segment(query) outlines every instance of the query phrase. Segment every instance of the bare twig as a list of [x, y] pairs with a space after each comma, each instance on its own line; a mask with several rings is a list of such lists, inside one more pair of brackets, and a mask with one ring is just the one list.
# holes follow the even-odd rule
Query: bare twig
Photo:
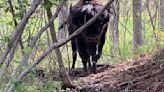
[[11, 13], [13, 17], [13, 20], [16, 27], [18, 24], [15, 18], [16, 17], [12, 3], [12, 1], [10, 0], [8, 0], [9, 6], [10, 4]]
[[22, 20], [18, 25], [16, 29], [16, 30], [11, 38], [10, 42], [9, 43], [6, 47], [5, 51], [0, 57], [0, 65], [3, 63], [8, 55], [8, 54], [10, 51], [13, 45], [16, 45], [19, 40], [20, 36], [24, 29], [30, 17], [35, 11], [38, 6], [42, 1], [43, 0], [36, 0], [35, 2], [29, 10], [27, 13], [26, 11], [26, 13]]
[[153, 21], [156, 16], [157, 18], [157, 14], [158, 6], [156, 4], [156, 9], [154, 15], [152, 15], [150, 9], [149, 4], [149, 0], [146, 0], [146, 7], [150, 18], [150, 22], [153, 29], [153, 33], [156, 40], [157, 42], [157, 37], [155, 33], [155, 25], [154, 21]]
[[[44, 31], [50, 26], [51, 26], [54, 20], [58, 15], [59, 12], [61, 8], [64, 4], [64, 2], [67, 0], [62, 0], [60, 4], [57, 8], [55, 13], [51, 18], [47, 24], [42, 28], [40, 30], [33, 38], [31, 42], [30, 41], [29, 46], [32, 50], [34, 46]], [[23, 66], [27, 63], [30, 53], [26, 54], [24, 54], [21, 60], [21, 66]]]

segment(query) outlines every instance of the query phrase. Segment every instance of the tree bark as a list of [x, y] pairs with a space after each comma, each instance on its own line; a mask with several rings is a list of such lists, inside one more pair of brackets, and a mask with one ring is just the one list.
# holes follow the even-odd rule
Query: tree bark
[[110, 27], [111, 33], [110, 31], [111, 35], [110, 36], [112, 41], [111, 52], [112, 56], [114, 56], [115, 51], [118, 46], [119, 40], [119, 32], [118, 28], [119, 22], [119, 6], [120, 8], [118, 0], [115, 0], [113, 3], [112, 7], [114, 8], [114, 14], [111, 14], [110, 19], [111, 17]]
[[64, 27], [58, 30], [58, 40], [60, 40], [65, 39], [67, 32], [67, 28], [65, 23], [64, 22], [66, 21], [68, 14], [68, 1], [66, 1], [64, 5], [60, 11], [58, 15], [59, 17], [59, 28], [63, 23], [64, 25]]
[[13, 34], [9, 43], [6, 47], [5, 51], [0, 57], [0, 65], [3, 63], [8, 55], [8, 54], [10, 51], [13, 45], [15, 45], [15, 47], [20, 38], [20, 36], [22, 33], [30, 17], [35, 11], [38, 6], [42, 1], [43, 0], [36, 0], [34, 4], [33, 5], [25, 15], [22, 20], [18, 25], [15, 32]]
[[160, 0], [160, 31], [164, 32], [164, 0]]
[[154, 28], [156, 28], [155, 21], [154, 21], [157, 16], [158, 5], [156, 3], [157, 7], [156, 5], [156, 9], [153, 16], [151, 13], [151, 10], [149, 6], [150, 0], [146, 0], [146, 5], [148, 13], [150, 18], [150, 22], [153, 29], [153, 34], [154, 34], [153, 36], [157, 42], [158, 40], [158, 39], [155, 32], [156, 29]]
[[142, 29], [141, 15], [142, 9], [141, 11], [142, 4], [142, 0], [133, 0], [133, 48], [134, 50], [138, 48], [137, 47], [142, 45], [143, 44]]

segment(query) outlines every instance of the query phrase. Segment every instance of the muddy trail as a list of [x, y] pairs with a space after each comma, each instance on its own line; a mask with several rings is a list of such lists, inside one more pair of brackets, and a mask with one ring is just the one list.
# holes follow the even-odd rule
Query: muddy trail
[[114, 66], [106, 65], [100, 65], [98, 68], [98, 73], [96, 74], [89, 73], [88, 75], [82, 72], [82, 69], [71, 70], [70, 69], [69, 74], [72, 80], [74, 80], [74, 84], [78, 85], [78, 90], [69, 90], [72, 92], [164, 92], [164, 49], [157, 51], [156, 54], [151, 57], [145, 54], [140, 55], [137, 59], [133, 60], [126, 61], [121, 63]]

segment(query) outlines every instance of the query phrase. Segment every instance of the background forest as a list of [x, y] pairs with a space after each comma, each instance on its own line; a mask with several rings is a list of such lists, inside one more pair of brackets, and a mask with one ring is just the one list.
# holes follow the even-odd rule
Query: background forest
[[[68, 37], [67, 26], [66, 24], [62, 30], [58, 30], [60, 25], [65, 21], [69, 13], [69, 8], [71, 4], [75, 4], [79, 0], [12, 0], [1, 0], [0, 3], [0, 69], [0, 91], [10, 92], [14, 89], [17, 92], [58, 92], [62, 92], [61, 85], [62, 81], [64, 81], [63, 85], [64, 84], [68, 85], [72, 82], [66, 72], [67, 69], [70, 69], [72, 62], [72, 53], [71, 49], [70, 42], [66, 43]], [[102, 55], [98, 63], [103, 64], [107, 64], [116, 65], [123, 61], [127, 61], [133, 59], [142, 54], [147, 54], [154, 55], [155, 51], [160, 48], [164, 48], [164, 0], [114, 0], [111, 11], [108, 31], [106, 35], [106, 40]], [[57, 75], [54, 77], [59, 77], [59, 74], [63, 74], [60, 80], [53, 80], [52, 75]], [[80, 58], [79, 57], [76, 65], [78, 68], [82, 66]], [[109, 1], [107, 0], [102, 0], [104, 5]], [[38, 76], [47, 77], [42, 79], [38, 78]], [[78, 80], [76, 82], [78, 85]], [[57, 47], [62, 46], [59, 48]]]

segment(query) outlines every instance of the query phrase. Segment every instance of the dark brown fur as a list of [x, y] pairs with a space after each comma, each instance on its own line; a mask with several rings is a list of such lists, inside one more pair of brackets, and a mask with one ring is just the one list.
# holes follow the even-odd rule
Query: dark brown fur
[[[77, 57], [77, 52], [79, 52], [80, 57], [81, 57], [85, 72], [86, 70], [87, 72], [87, 67], [92, 65], [90, 64], [92, 63], [94, 73], [95, 71], [96, 73], [96, 64], [97, 61], [100, 57], [102, 50], [103, 47], [105, 42], [105, 35], [107, 30], [109, 17], [107, 15], [107, 18], [103, 17], [103, 18], [107, 19], [107, 21], [102, 19], [100, 19], [101, 21], [94, 22], [93, 24], [85, 29], [87, 31], [84, 31], [79, 35], [75, 38], [71, 40], [72, 49], [73, 61], [72, 68], [76, 67], [75, 66], [75, 62]], [[74, 19], [74, 14], [71, 12], [73, 11], [79, 8], [80, 8], [86, 4], [88, 4], [92, 5], [96, 7], [96, 4], [98, 7], [102, 7], [100, 0], [89, 0], [89, 3], [88, 0], [80, 0], [79, 2], [72, 7], [71, 7], [67, 22], [68, 22], [68, 27], [69, 35], [71, 34], [78, 29], [81, 25], [79, 27], [78, 23], [74, 23], [74, 21], [76, 22], [79, 18]], [[89, 48], [95, 48], [95, 45], [93, 45], [95, 42], [98, 43], [99, 43], [99, 49], [98, 47], [99, 54], [94, 56], [93, 59], [95, 62], [96, 63], [93, 63], [89, 60], [91, 53], [89, 52], [92, 52], [92, 54], [96, 54], [95, 53], [94, 51], [89, 51], [88, 53], [88, 46], [92, 46]], [[99, 38], [98, 41], [100, 42], [98, 42], [94, 39]], [[96, 36], [92, 37], [89, 36], [95, 35], [96, 33]], [[93, 44], [88, 44], [88, 42], [94, 43]], [[98, 35], [97, 32], [101, 33], [101, 37], [99, 33]], [[99, 27], [102, 30], [98, 30]], [[103, 24], [101, 27], [100, 24]], [[86, 35], [87, 33], [88, 35], [88, 36]], [[81, 16], [80, 14], [79, 16]], [[99, 9], [98, 10], [99, 12]], [[95, 29], [96, 28], [98, 29]]]

